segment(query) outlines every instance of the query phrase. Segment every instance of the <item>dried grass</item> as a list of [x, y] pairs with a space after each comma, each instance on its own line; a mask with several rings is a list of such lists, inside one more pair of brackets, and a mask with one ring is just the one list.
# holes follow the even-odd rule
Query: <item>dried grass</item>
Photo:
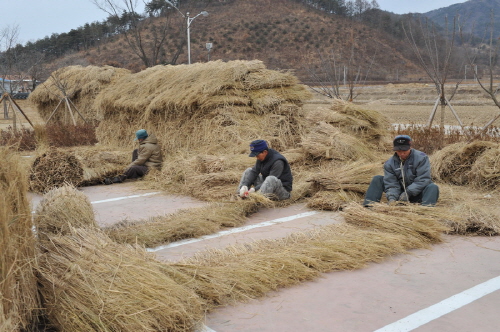
[[40, 303], [34, 271], [37, 263], [35, 248], [35, 238], [32, 231], [31, 210], [26, 195], [28, 186], [27, 181], [27, 176], [21, 164], [20, 158], [10, 150], [1, 147], [2, 162], [0, 166], [0, 190], [2, 194], [0, 198], [0, 324], [0, 331], [15, 331], [33, 328], [38, 322]]
[[249, 199], [236, 201], [227, 203], [211, 203], [205, 207], [182, 210], [174, 214], [154, 217], [146, 220], [132, 221], [124, 221], [106, 229], [106, 233], [115, 241], [119, 243], [139, 244], [148, 247], [153, 247], [188, 238], [197, 237], [214, 233], [220, 230], [224, 227], [235, 227], [243, 224], [247, 216], [255, 212], [262, 206], [268, 206], [273, 203], [267, 200], [263, 200], [259, 195], [252, 195]]
[[500, 186], [500, 145], [496, 146], [486, 150], [479, 156], [471, 167], [471, 171], [469, 177], [470, 184], [474, 187], [489, 190], [497, 190]]
[[88, 198], [84, 193], [79, 191], [74, 187], [70, 185], [63, 185], [62, 187], [56, 188], [51, 190], [45, 194], [39, 204], [37, 205], [34, 217], [34, 221], [39, 239], [45, 241], [52, 235], [67, 235], [70, 231], [72, 227], [77, 228], [99, 229], [95, 220], [94, 211], [92, 206]]
[[313, 209], [317, 210], [338, 211], [342, 210], [345, 207], [354, 202], [360, 203], [363, 199], [363, 195], [359, 193], [349, 191], [340, 190], [336, 191], [320, 191], [315, 194], [307, 202], [307, 207]]
[[490, 149], [498, 148], [498, 144], [493, 142], [485, 141], [475, 141], [471, 143], [463, 142], [452, 144], [434, 153], [430, 156], [431, 168], [433, 178], [446, 183], [458, 185], [465, 185], [469, 183], [471, 176], [471, 171], [472, 167], [478, 158], [486, 151]]
[[83, 168], [80, 162], [72, 153], [56, 149], [50, 149], [52, 150], [41, 151], [32, 164], [29, 177], [29, 183], [31, 191], [38, 193], [45, 193], [54, 188], [60, 187], [66, 184], [76, 186], [82, 182], [83, 178]]
[[[52, 73], [50, 78], [38, 86], [29, 96], [29, 101], [33, 103], [44, 120], [47, 120], [61, 100], [66, 95], [87, 120], [102, 120], [102, 114], [99, 109], [94, 107], [94, 100], [103, 88], [109, 85], [113, 85], [118, 78], [129, 75], [130, 71], [126, 69], [107, 66], [100, 67], [96, 66], [69, 66], [59, 69]], [[60, 105], [53, 117], [54, 120], [62, 120], [66, 115], [64, 109], [64, 105]]]
[[40, 289], [51, 325], [62, 331], [190, 331], [196, 328], [203, 317], [203, 303], [194, 292], [176, 282], [161, 272], [161, 264], [141, 248], [115, 243], [99, 230], [70, 228], [68, 235], [51, 235], [49, 241], [43, 242], [40, 264], [38, 269]]

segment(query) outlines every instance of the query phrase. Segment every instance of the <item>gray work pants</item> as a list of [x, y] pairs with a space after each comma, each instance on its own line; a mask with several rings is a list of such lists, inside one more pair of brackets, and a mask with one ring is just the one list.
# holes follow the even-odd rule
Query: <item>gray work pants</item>
[[[281, 200], [290, 199], [291, 195], [283, 186], [281, 180], [274, 176], [267, 176], [264, 181], [261, 174], [259, 174], [255, 181], [248, 186], [249, 190], [252, 185], [255, 187], [260, 187], [259, 192], [264, 195], [274, 200]], [[243, 172], [238, 188], [238, 193], [243, 184], [251, 182], [249, 180], [252, 175], [252, 169], [248, 168]]]
[[[385, 191], [384, 178], [381, 174], [373, 177], [365, 196], [365, 199], [363, 203], [364, 206], [368, 206], [372, 203], [376, 202], [380, 202], [383, 192]], [[439, 188], [436, 184], [431, 183], [418, 195], [409, 197], [409, 201], [412, 203], [420, 203], [426, 206], [435, 206], [439, 197]]]

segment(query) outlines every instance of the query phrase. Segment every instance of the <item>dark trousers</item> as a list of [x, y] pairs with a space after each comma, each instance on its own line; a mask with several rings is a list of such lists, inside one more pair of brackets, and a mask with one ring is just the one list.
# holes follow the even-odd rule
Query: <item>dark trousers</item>
[[[134, 179], [139, 178], [145, 175], [148, 171], [148, 167], [146, 166], [131, 166], [124, 172], [124, 176], [126, 176], [126, 179]], [[135, 161], [138, 157], [138, 149], [135, 149], [132, 154], [132, 162]]]
[[[367, 206], [375, 202], [380, 202], [383, 193], [385, 192], [384, 177], [379, 175], [373, 177], [365, 196], [365, 199], [363, 203], [364, 206]], [[421, 193], [415, 196], [410, 196], [408, 200], [412, 203], [420, 203], [427, 206], [433, 206], [436, 204], [439, 197], [439, 188], [435, 183], [430, 183]]]

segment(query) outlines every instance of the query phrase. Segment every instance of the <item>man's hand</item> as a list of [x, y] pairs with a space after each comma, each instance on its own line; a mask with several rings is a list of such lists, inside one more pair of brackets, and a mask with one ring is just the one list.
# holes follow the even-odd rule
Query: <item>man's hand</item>
[[392, 199], [389, 199], [388, 201], [388, 205], [391, 206], [395, 206], [397, 204], [396, 200]]
[[243, 186], [240, 188], [239, 195], [239, 196], [243, 198], [244, 197], [248, 196], [248, 188], [247, 186]]
[[403, 194], [402, 192], [399, 198], [399, 201], [406, 202], [410, 201], [409, 200], [409, 198], [407, 192], [403, 192]]

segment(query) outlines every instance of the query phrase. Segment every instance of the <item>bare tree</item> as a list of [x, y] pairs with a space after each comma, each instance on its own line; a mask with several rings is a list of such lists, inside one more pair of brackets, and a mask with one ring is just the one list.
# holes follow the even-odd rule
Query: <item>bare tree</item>
[[[457, 59], [453, 57], [459, 54], [457, 47], [455, 45], [457, 34], [457, 24], [455, 16], [451, 30], [447, 19], [445, 24], [445, 28], [443, 32], [438, 32], [437, 27], [426, 19], [418, 19], [417, 24], [418, 29], [414, 29], [413, 22], [407, 22], [403, 27], [406, 37], [423, 70], [434, 84], [438, 96], [427, 124], [429, 128], [431, 126], [439, 104], [441, 107], [441, 117], [440, 128], [444, 134], [444, 114], [446, 106], [450, 108], [458, 123], [463, 129], [463, 124], [450, 102], [461, 83], [461, 79], [457, 80], [449, 99], [446, 95], [445, 85], [448, 81], [451, 72], [456, 72], [453, 67]], [[458, 68], [463, 67], [458, 64]]]
[[329, 54], [324, 55], [318, 50], [319, 65], [311, 65], [307, 70], [311, 81], [308, 84], [310, 88], [320, 94], [333, 99], [340, 99], [348, 101], [352, 101], [360, 94], [360, 84], [365, 83], [375, 61], [376, 55], [376, 49], [373, 53], [369, 62], [367, 62], [362, 55], [367, 53], [363, 50], [355, 49], [356, 42], [353, 31], [349, 39], [342, 47], [337, 47], [331, 50]]
[[[139, 0], [89, 0], [94, 4], [109, 15], [119, 21], [123, 28], [121, 31], [129, 47], [141, 60], [146, 67], [150, 67], [166, 61], [165, 59], [167, 52], [166, 48], [168, 40], [167, 35], [170, 30], [171, 18], [173, 16], [166, 13], [170, 5], [166, 2], [156, 2], [153, 10], [149, 12], [151, 16], [146, 18], [142, 15], [138, 13], [139, 4]], [[175, 53], [169, 62], [174, 64], [177, 60], [180, 51]], [[162, 16], [161, 20], [153, 22], [155, 15]], [[161, 10], [161, 6], [168, 6], [165, 10]], [[147, 5], [143, 1], [141, 4]]]
[[3, 78], [1, 86], [0, 91], [4, 91], [12, 93], [14, 88], [14, 84], [10, 84], [8, 88], [7, 88], [5, 80], [7, 76], [12, 74], [12, 69], [14, 65], [14, 60], [12, 56], [12, 52], [10, 52], [18, 42], [19, 30], [19, 25], [14, 25], [12, 26], [7, 26], [0, 31], [0, 77]]

